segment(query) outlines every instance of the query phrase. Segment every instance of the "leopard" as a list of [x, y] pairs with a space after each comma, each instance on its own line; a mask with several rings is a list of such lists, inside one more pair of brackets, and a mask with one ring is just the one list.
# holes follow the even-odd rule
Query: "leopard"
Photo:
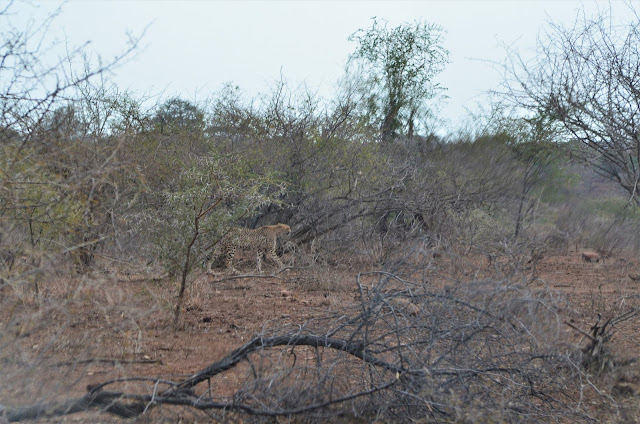
[[266, 255], [280, 267], [280, 270], [286, 268], [277, 255], [276, 251], [277, 247], [277, 237], [282, 234], [290, 234], [290, 226], [285, 224], [279, 223], [280, 224], [263, 226], [256, 229], [252, 229], [241, 227], [232, 227], [220, 241], [214, 251], [212, 260], [209, 262], [207, 272], [212, 273], [213, 264], [223, 257], [225, 264], [225, 272], [231, 272], [237, 275], [238, 271], [233, 266], [233, 260], [238, 248], [254, 251], [256, 251], [257, 269], [259, 273], [262, 273], [262, 262]]

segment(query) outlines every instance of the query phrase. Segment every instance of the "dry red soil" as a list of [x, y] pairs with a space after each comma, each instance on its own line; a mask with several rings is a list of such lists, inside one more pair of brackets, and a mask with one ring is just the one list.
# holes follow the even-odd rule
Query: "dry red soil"
[[[176, 281], [149, 279], [149, 275], [125, 275], [121, 272], [95, 273], [86, 276], [60, 277], [40, 282], [38, 301], [30, 289], [20, 292], [5, 288], [0, 295], [0, 369], [5, 376], [0, 392], [0, 403], [18, 405], [40, 400], [67, 398], [84, 394], [86, 386], [122, 376], [151, 376], [177, 380], [193, 373], [220, 359], [267, 327], [271, 328], [304, 322], [332, 311], [343, 310], [358, 300], [356, 281], [357, 273], [380, 269], [375, 266], [327, 266], [292, 269], [275, 277], [226, 278], [222, 276], [198, 275], [189, 292], [181, 331], [172, 330], [173, 308], [178, 290]], [[618, 316], [639, 305], [640, 282], [630, 278], [640, 273], [639, 259], [630, 255], [622, 255], [595, 263], [584, 262], [577, 251], [564, 256], [545, 257], [538, 265], [539, 278], [528, 283], [533, 287], [547, 286], [567, 299], [563, 312], [565, 320], [587, 333], [600, 314], [602, 320]], [[636, 361], [640, 349], [640, 313], [617, 326], [612, 342], [612, 353], [625, 370], [627, 382], [637, 402], [640, 376], [640, 367]], [[230, 374], [219, 378], [215, 383], [220, 394], [234, 387], [234, 376]], [[584, 346], [587, 339], [567, 324], [565, 330], [569, 342]], [[478, 269], [467, 278], [485, 278], [490, 274], [481, 257]], [[430, 266], [431, 271], [447, 266], [444, 258]], [[434, 278], [434, 285], [452, 284]], [[64, 420], [83, 420], [82, 415]], [[114, 419], [101, 415], [99, 420]]]

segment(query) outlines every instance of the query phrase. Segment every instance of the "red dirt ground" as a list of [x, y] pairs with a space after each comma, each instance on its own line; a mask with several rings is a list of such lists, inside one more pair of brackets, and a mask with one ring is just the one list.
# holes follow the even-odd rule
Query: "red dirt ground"
[[[148, 275], [123, 275], [113, 272], [72, 278], [62, 277], [40, 282], [38, 302], [29, 290], [22, 293], [6, 288], [0, 294], [0, 352], [0, 370], [5, 376], [0, 392], [0, 401], [12, 405], [27, 404], [36, 400], [65, 398], [84, 394], [86, 386], [121, 376], [162, 376], [173, 378], [192, 374], [221, 358], [250, 339], [264, 327], [300, 323], [352, 305], [358, 295], [355, 282], [357, 273], [379, 268], [373, 267], [317, 267], [291, 270], [281, 274], [281, 278], [248, 278], [226, 279], [205, 275], [198, 276], [193, 284], [185, 310], [183, 330], [175, 332], [171, 327], [177, 284], [164, 280], [150, 280]], [[583, 263], [578, 252], [563, 256], [545, 257], [538, 265], [539, 278], [529, 284], [548, 287], [567, 297], [566, 320], [587, 332], [600, 315], [605, 319], [621, 315], [639, 304], [640, 282], [629, 278], [640, 273], [639, 259], [629, 255], [609, 258], [605, 262]], [[609, 386], [622, 382], [629, 386], [636, 403], [640, 397], [640, 369], [637, 360], [640, 349], [640, 314], [617, 326], [611, 348], [617, 360], [624, 365], [624, 377], [616, 376]], [[567, 325], [567, 340], [582, 346], [587, 345], [584, 337]], [[221, 377], [216, 383], [221, 388], [234, 386], [233, 374]], [[57, 421], [83, 421], [84, 416], [72, 416]], [[432, 270], [447, 266], [442, 259], [442, 264], [433, 263]], [[99, 422], [113, 419], [99, 414]], [[475, 278], [485, 277], [481, 271]]]

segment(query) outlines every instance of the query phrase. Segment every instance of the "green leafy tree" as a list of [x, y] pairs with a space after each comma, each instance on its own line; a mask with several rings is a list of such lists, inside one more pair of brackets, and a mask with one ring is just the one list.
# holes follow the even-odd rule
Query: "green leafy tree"
[[355, 52], [351, 55], [349, 63], [356, 66], [363, 75], [365, 84], [370, 91], [367, 102], [367, 108], [371, 119], [379, 121], [382, 138], [387, 139], [403, 132], [412, 138], [418, 118], [428, 111], [427, 101], [434, 98], [443, 91], [442, 87], [434, 81], [435, 76], [443, 70], [448, 61], [448, 52], [443, 46], [443, 29], [437, 25], [419, 21], [409, 24], [402, 24], [394, 28], [389, 28], [387, 21], [380, 21], [374, 18], [372, 26], [367, 29], [360, 29], [348, 38], [358, 44]]
[[191, 135], [200, 136], [204, 130], [205, 126], [204, 112], [198, 106], [191, 102], [176, 97], [168, 100], [161, 105], [155, 114], [154, 121], [160, 134], [167, 135], [172, 135], [178, 133], [188, 133]]
[[276, 198], [282, 193], [283, 185], [275, 178], [269, 174], [257, 175], [249, 171], [245, 163], [234, 156], [224, 156], [212, 154], [192, 163], [190, 167], [184, 168], [174, 181], [156, 195], [155, 207], [147, 207], [142, 209], [144, 228], [150, 237], [160, 261], [171, 274], [179, 276], [179, 287], [178, 300], [175, 308], [174, 325], [179, 329], [185, 290], [190, 282], [193, 269], [204, 262], [213, 247], [228, 230], [231, 225], [240, 219], [249, 216], [262, 206], [276, 202]]

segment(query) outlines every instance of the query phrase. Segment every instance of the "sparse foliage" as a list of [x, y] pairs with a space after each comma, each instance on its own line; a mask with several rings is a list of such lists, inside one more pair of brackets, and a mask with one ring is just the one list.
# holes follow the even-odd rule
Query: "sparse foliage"
[[276, 202], [275, 197], [279, 192], [265, 190], [270, 187], [282, 187], [277, 180], [266, 176], [259, 176], [249, 173], [232, 157], [216, 157], [210, 152], [211, 156], [195, 161], [190, 168], [183, 169], [174, 181], [170, 182], [168, 189], [163, 190], [155, 201], [157, 209], [145, 208], [141, 220], [149, 230], [147, 235], [154, 245], [157, 256], [171, 274], [180, 273], [179, 293], [174, 322], [174, 326], [178, 329], [184, 293], [189, 281], [194, 266], [202, 266], [214, 246], [228, 229], [233, 222], [268, 203]]
[[599, 174], [615, 182], [628, 193], [630, 203], [640, 205], [639, 183], [640, 179], [640, 139], [638, 131], [640, 95], [638, 88], [640, 84], [640, 26], [637, 12], [629, 2], [629, 22], [623, 25], [614, 24], [611, 18], [603, 14], [592, 18], [580, 15], [572, 28], [553, 24], [539, 41], [537, 58], [534, 63], [526, 62], [514, 52], [509, 52], [509, 59], [505, 66], [506, 76], [505, 81], [506, 95], [519, 106], [531, 113], [537, 114], [548, 127], [563, 133], [566, 141], [577, 140], [583, 147], [573, 151], [572, 155], [582, 160]]

